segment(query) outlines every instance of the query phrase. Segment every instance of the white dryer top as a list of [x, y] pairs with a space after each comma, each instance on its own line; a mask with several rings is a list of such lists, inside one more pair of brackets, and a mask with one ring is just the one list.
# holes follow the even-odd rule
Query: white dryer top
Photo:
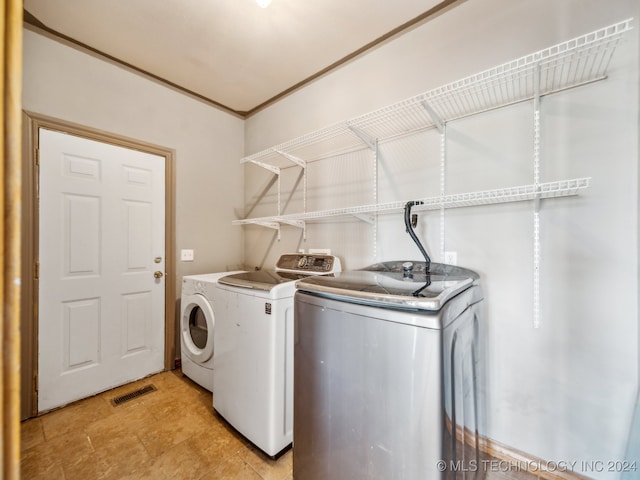
[[220, 272], [204, 274], [190, 275], [183, 277], [182, 290], [182, 295], [191, 295], [197, 293], [208, 296], [209, 289], [215, 287], [221, 277], [241, 273], [244, 271], [228, 271], [226, 272]]

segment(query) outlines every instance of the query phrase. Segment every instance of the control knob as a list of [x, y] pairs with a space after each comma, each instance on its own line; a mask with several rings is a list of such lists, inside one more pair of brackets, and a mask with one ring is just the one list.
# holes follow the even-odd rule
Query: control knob
[[414, 266], [415, 265], [411, 262], [406, 262], [402, 263], [403, 272], [410, 272], [413, 270]]

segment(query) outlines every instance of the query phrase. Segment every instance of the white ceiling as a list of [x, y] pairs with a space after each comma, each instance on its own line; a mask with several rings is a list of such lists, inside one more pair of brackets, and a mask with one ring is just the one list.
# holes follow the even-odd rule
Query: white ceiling
[[370, 47], [388, 34], [407, 28], [428, 17], [431, 9], [443, 7], [452, 0], [275, 0], [264, 10], [251, 0], [24, 0], [25, 22], [106, 55], [237, 113], [250, 113], [350, 56]]

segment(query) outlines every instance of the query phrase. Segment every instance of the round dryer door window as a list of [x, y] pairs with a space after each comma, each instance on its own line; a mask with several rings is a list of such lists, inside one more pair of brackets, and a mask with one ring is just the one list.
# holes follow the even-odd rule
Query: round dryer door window
[[195, 294], [187, 297], [182, 301], [184, 302], [181, 326], [183, 343], [187, 350], [187, 354], [194, 360], [200, 362], [204, 362], [210, 359], [213, 354], [213, 344], [214, 316], [210, 303], [201, 295]]
[[189, 331], [192, 341], [198, 348], [202, 349], [206, 348], [208, 332], [205, 315], [201, 308], [193, 308], [189, 316]]

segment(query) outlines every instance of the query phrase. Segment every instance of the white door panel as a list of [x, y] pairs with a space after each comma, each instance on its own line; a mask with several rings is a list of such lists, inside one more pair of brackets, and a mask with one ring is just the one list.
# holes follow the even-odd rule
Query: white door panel
[[154, 271], [164, 272], [164, 217], [165, 158], [57, 132], [40, 129], [40, 219], [39, 232], [40, 240], [38, 409], [44, 411], [164, 369], [164, 277], [154, 278]]

